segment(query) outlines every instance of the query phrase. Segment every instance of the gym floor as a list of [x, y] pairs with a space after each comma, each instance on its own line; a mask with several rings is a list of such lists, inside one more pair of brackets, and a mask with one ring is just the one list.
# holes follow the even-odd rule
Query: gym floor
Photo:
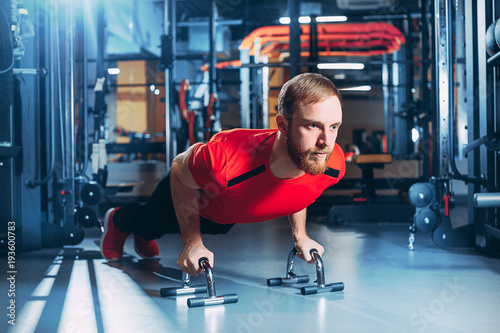
[[[181, 273], [175, 264], [181, 245], [179, 235], [166, 235], [159, 242], [161, 254], [159, 260], [141, 260], [135, 253], [131, 237], [126, 244], [126, 257], [120, 264], [109, 264], [101, 258], [98, 245], [100, 236], [97, 230], [87, 231], [85, 240], [77, 246], [18, 253], [15, 293], [15, 326], [9, 325], [5, 314], [0, 325], [0, 331], [19, 332], [308, 332], [497, 332], [500, 325], [500, 260], [475, 253], [471, 250], [443, 249], [436, 247], [427, 233], [418, 233], [414, 252], [408, 251], [408, 223], [362, 223], [339, 226], [312, 223], [308, 225], [309, 234], [325, 246], [324, 262], [326, 283], [342, 281], [345, 285], [344, 291], [302, 296], [299, 291], [300, 285], [267, 287], [266, 278], [285, 276], [287, 256], [293, 246], [287, 219], [278, 219], [270, 222], [236, 226], [226, 235], [204, 237], [206, 246], [215, 253], [214, 278], [217, 295], [238, 293], [239, 303], [195, 308], [187, 308], [187, 296], [161, 298], [159, 288], [180, 286]], [[313, 284], [316, 267], [295, 259], [295, 273], [309, 275]], [[205, 284], [205, 276], [192, 277], [194, 284]], [[0, 285], [3, 293], [10, 288], [4, 277]], [[9, 304], [2, 303], [3, 312]]]

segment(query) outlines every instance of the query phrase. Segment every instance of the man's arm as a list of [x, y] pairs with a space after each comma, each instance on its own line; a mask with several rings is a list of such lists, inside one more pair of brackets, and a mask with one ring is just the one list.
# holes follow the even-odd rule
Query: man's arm
[[305, 261], [310, 263], [314, 263], [314, 260], [309, 253], [312, 248], [317, 249], [320, 256], [322, 256], [324, 249], [320, 244], [313, 240], [307, 235], [306, 228], [306, 207], [304, 209], [296, 213], [289, 215], [289, 219], [292, 231], [292, 235], [296, 248], [299, 253], [297, 256]]
[[199, 257], [207, 257], [212, 267], [214, 266], [214, 255], [204, 246], [200, 230], [199, 207], [199, 187], [189, 169], [189, 158], [194, 146], [192, 146], [184, 152], [180, 154], [173, 160], [171, 168], [171, 181], [172, 199], [180, 229], [183, 245], [183, 249], [179, 257], [177, 264], [182, 270], [190, 275], [195, 276], [202, 272], [198, 264]]

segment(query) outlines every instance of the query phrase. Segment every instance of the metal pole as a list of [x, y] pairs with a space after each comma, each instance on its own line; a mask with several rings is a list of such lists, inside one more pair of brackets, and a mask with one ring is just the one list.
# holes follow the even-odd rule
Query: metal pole
[[[309, 62], [312, 63], [317, 63], [318, 61], [318, 49], [317, 30], [317, 26], [316, 17], [314, 14], [312, 17], [311, 15], [310, 30], [310, 44], [309, 48], [310, 52]], [[317, 65], [318, 64], [313, 64], [309, 66], [309, 72], [314, 73], [318, 72]]]
[[88, 164], [88, 145], [89, 141], [88, 128], [88, 70], [87, 39], [87, 23], [86, 19], [88, 14], [87, 11], [88, 6], [84, 2], [83, 5], [82, 36], [82, 40], [83, 64], [82, 68], [83, 74], [83, 110], [80, 110], [80, 113], [83, 114], [84, 145], [84, 164], [80, 172], [80, 175], [84, 175], [86, 171]]
[[66, 14], [65, 35], [65, 77], [64, 81], [65, 85], [65, 97], [64, 110], [65, 118], [64, 127], [68, 140], [68, 144], [64, 148], [66, 151], [64, 163], [64, 185], [66, 193], [65, 200], [65, 207], [64, 222], [66, 226], [74, 222], [74, 215], [75, 197], [74, 193], [75, 165], [75, 153], [76, 149], [75, 140], [75, 119], [74, 86], [74, 65], [75, 61], [74, 46], [75, 29], [74, 28], [74, 11], [73, 0], [68, 0], [65, 10]]
[[[259, 128], [259, 124], [260, 108], [262, 102], [261, 95], [262, 92], [261, 87], [262, 77], [260, 68], [253, 68], [251, 73], [252, 79], [252, 92], [253, 102], [251, 103], [252, 109], [251, 107], [252, 114], [251, 116], [252, 120], [252, 124], [251, 128]], [[260, 38], [256, 38], [254, 42], [254, 64], [260, 64]]]
[[388, 63], [388, 57], [386, 53], [382, 57], [383, 61], [382, 68], [383, 103], [385, 124], [385, 132], [387, 136], [387, 151], [392, 153], [393, 149], [392, 143], [393, 141], [393, 130], [391, 112], [392, 105], [391, 104], [391, 98], [392, 90], [391, 92], [392, 81], [390, 78], [390, 67]]
[[290, 71], [290, 78], [292, 78], [299, 74], [300, 74], [300, 67], [298, 64], [300, 61], [300, 26], [298, 21], [299, 15], [299, 0], [288, 0], [288, 6], [290, 21], [289, 27], [290, 33], [289, 33]]
[[216, 88], [216, 65], [217, 61], [216, 56], [216, 19], [217, 9], [215, 0], [211, 0], [210, 21], [209, 34], [209, 38], [210, 42], [209, 47], [210, 60], [209, 65], [209, 79], [210, 85], [209, 90], [210, 94], [216, 93], [217, 89]]
[[[173, 157], [171, 153], [171, 143], [172, 145], [171, 136], [171, 123], [170, 119], [171, 105], [171, 98], [170, 96], [173, 85], [173, 78], [172, 73], [173, 63], [173, 59], [169, 59], [168, 65], [165, 69], [165, 138], [166, 142], [165, 146], [166, 160], [166, 172], [169, 172], [170, 168], [170, 162], [172, 161]], [[164, 32], [167, 39], [172, 37], [172, 22], [173, 12], [175, 5], [175, 0], [165, 0], [164, 5]], [[175, 43], [171, 42], [170, 44], [172, 47]], [[171, 54], [175, 54], [173, 49]]]
[[[262, 118], [263, 116], [262, 127], [264, 129], [268, 129], [269, 127], [269, 71], [269, 67], [265, 66], [267, 67], [263, 67], [261, 71], [262, 75], [262, 111]], [[267, 55], [263, 55], [263, 63], [267, 63], [268, 59]]]
[[[465, 56], [466, 74], [467, 122], [468, 142], [472, 142], [479, 137], [478, 120], [479, 115], [477, 111], [479, 107], [479, 102], [476, 97], [479, 89], [479, 76], [476, 75], [478, 68], [478, 55], [482, 52], [487, 52], [484, 49], [475, 47], [478, 42], [478, 25], [482, 20], [478, 15], [476, 1], [472, 0], [467, 0], [465, 3], [465, 24], [471, 29], [465, 29], [465, 44], [466, 42]], [[467, 153], [468, 165], [467, 163], [468, 177], [474, 177], [479, 174], [480, 168], [478, 154], [479, 150], [473, 150]], [[480, 188], [478, 184], [472, 183], [468, 183], [468, 203], [472, 203], [474, 194], [478, 192]], [[476, 211], [473, 204], [468, 204], [468, 222], [472, 224], [476, 222]]]
[[[104, 46], [105, 33], [104, 3], [100, 0], [97, 4], [97, 44], [96, 67], [96, 79], [98, 80], [105, 77], [104, 68], [104, 53], [105, 45]], [[103, 110], [104, 106], [104, 85], [101, 91], [95, 91], [94, 116], [94, 143], [98, 143], [100, 138], [101, 139], [105, 138], [104, 127], [104, 119], [105, 115]]]
[[455, 46], [456, 54], [454, 66], [455, 66], [457, 79], [456, 90], [457, 95], [456, 116], [457, 153], [456, 157], [460, 160], [464, 160], [464, 155], [463, 151], [464, 143], [467, 143], [467, 106], [466, 102], [467, 100], [466, 95], [467, 91], [466, 86], [466, 69], [465, 62], [460, 61], [466, 57], [465, 36], [465, 26], [464, 3], [460, 1], [455, 3]]
[[435, 11], [437, 12], [435, 16], [435, 38], [436, 69], [437, 109], [437, 120], [436, 124], [438, 129], [439, 136], [438, 149], [439, 162], [437, 171], [433, 174], [439, 177], [448, 178], [449, 174], [449, 130], [450, 102], [452, 99], [453, 93], [450, 87], [452, 83], [451, 76], [451, 41], [450, 35], [452, 31], [450, 21], [450, 0], [435, 0]]
[[[240, 89], [240, 120], [242, 128], [250, 128], [250, 68], [242, 66], [240, 70], [240, 78], [241, 82]], [[243, 64], [250, 64], [250, 60], [249, 49], [240, 50], [240, 59]]]
[[[421, 66], [421, 87], [423, 112], [429, 115], [432, 109], [431, 102], [431, 96], [428, 85], [428, 80], [427, 75], [429, 67], [429, 62], [426, 60], [430, 58], [429, 48], [429, 23], [427, 15], [429, 2], [421, 2], [421, 20], [422, 24], [421, 31], [422, 40], [421, 57], [422, 61]], [[431, 138], [427, 124], [429, 116], [426, 116], [423, 125], [423, 160], [424, 165], [422, 169], [423, 170], [422, 175], [423, 179], [430, 179], [430, 163], [431, 159], [430, 142]]]

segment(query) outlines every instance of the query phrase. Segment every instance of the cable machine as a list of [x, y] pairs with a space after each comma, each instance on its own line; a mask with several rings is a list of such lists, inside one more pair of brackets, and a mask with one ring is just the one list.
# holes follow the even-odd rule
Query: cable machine
[[[477, 251], [496, 255], [500, 254], [500, 230], [498, 220], [498, 209], [500, 202], [498, 187], [498, 111], [495, 106], [499, 97], [496, 79], [498, 53], [491, 51], [492, 56], [487, 59], [488, 41], [487, 27], [493, 25], [499, 9], [492, 1], [475, 3], [475, 1], [455, 2], [447, 0], [435, 0], [434, 42], [435, 104], [436, 109], [434, 134], [432, 143], [437, 147], [431, 151], [433, 162], [433, 174], [428, 183], [417, 183], [409, 190], [410, 201], [416, 208], [413, 224], [410, 228], [410, 249], [413, 249], [413, 243], [416, 230], [431, 231], [433, 242], [442, 247], [474, 247]], [[452, 187], [452, 180], [467, 183], [467, 223], [459, 227], [453, 227], [454, 194]], [[467, 114], [466, 130], [468, 134], [468, 143], [463, 147], [458, 147], [457, 138], [464, 132], [460, 126], [459, 114]], [[462, 152], [467, 158], [467, 174], [463, 174], [458, 170], [455, 160]]]

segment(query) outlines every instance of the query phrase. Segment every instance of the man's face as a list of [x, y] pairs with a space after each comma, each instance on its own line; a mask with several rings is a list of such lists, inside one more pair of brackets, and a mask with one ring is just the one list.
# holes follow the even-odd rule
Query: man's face
[[324, 173], [327, 167], [327, 162], [332, 154], [339, 127], [342, 121], [342, 113], [340, 101], [337, 97], [333, 96], [321, 102], [305, 106], [301, 105], [298, 109], [294, 111], [293, 122], [288, 121], [289, 126], [286, 135], [286, 142], [289, 155], [292, 160], [300, 170], [313, 175]]

